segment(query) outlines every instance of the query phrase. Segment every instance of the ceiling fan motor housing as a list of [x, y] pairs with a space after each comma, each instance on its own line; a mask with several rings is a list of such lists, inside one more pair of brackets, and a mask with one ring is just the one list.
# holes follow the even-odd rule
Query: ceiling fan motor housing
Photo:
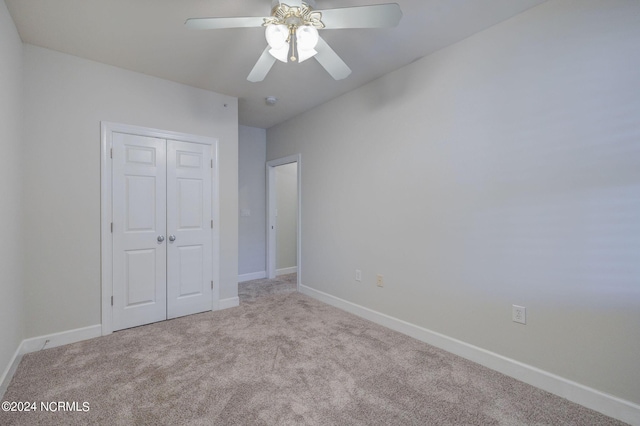
[[292, 7], [284, 3], [280, 3], [272, 9], [272, 16], [264, 19], [264, 26], [273, 25], [286, 25], [289, 29], [294, 30], [302, 26], [307, 25], [315, 27], [317, 30], [326, 27], [322, 21], [322, 13], [318, 11], [314, 11], [312, 7], [303, 2], [300, 7], [296, 6]]

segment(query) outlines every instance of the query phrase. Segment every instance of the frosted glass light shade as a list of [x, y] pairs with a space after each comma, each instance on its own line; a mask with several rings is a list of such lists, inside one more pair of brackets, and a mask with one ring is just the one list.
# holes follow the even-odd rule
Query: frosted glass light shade
[[289, 35], [289, 31], [286, 25], [267, 25], [265, 33], [266, 39], [270, 47], [277, 50], [282, 49], [286, 45], [288, 45], [287, 40]]
[[318, 53], [316, 50], [312, 49], [303, 50], [299, 48], [298, 51], [298, 62], [300, 63], [314, 56]]
[[286, 43], [285, 44], [282, 48], [278, 49], [273, 49], [275, 48], [270, 49], [269, 52], [273, 57], [282, 62], [288, 62], [289, 45], [290, 44]]
[[268, 25], [265, 32], [265, 36], [270, 47], [269, 53], [278, 60], [286, 63], [288, 62], [289, 42], [288, 44], [289, 31], [288, 27], [284, 25]]
[[318, 30], [314, 27], [309, 25], [300, 26], [296, 31], [296, 37], [297, 45], [298, 61], [302, 62], [316, 55], [318, 51], [314, 50], [319, 40]]
[[298, 49], [307, 50], [314, 49], [317, 44], [319, 40], [319, 35], [317, 30], [315, 27], [308, 25], [297, 27], [296, 34], [298, 46]]

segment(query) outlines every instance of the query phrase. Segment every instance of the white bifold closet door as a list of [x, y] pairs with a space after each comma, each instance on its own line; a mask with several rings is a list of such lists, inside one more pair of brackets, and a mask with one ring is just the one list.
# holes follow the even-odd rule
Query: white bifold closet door
[[211, 215], [212, 191], [211, 146], [197, 143], [170, 140], [113, 132], [112, 205], [113, 209], [113, 329], [118, 330], [212, 309], [212, 231]]

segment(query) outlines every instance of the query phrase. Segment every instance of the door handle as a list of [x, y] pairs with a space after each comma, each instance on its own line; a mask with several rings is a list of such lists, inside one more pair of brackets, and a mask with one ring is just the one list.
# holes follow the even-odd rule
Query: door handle
[[174, 242], [176, 239], [175, 235], [170, 235], [169, 237], [169, 241], [172, 242]]
[[161, 235], [157, 237], [157, 241], [160, 243], [162, 243], [165, 239], [166, 238], [162, 235]]

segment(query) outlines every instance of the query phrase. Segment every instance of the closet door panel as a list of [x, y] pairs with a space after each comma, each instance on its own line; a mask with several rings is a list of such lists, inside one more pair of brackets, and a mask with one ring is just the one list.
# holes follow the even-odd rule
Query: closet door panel
[[119, 133], [113, 133], [113, 180], [112, 191], [113, 213], [113, 329], [116, 330], [150, 323], [166, 319], [166, 258], [167, 254], [165, 238], [166, 224], [166, 141], [162, 139]]
[[167, 256], [167, 274], [168, 279], [167, 296], [167, 317], [171, 318], [211, 310], [213, 297], [212, 284], [212, 258], [213, 254], [211, 214], [212, 208], [212, 151], [211, 146], [197, 143], [167, 140], [167, 231], [168, 235]]

